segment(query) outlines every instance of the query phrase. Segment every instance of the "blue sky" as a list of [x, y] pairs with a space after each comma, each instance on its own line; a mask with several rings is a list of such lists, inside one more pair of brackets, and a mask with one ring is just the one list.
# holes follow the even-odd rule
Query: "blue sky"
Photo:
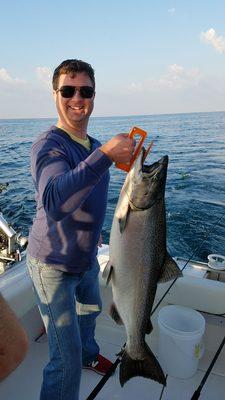
[[208, 111], [225, 111], [225, 0], [176, 1], [124, 0], [105, 1], [101, 0], [74, 1], [21, 0], [13, 3], [1, 0], [0, 33], [1, 42], [0, 61], [0, 118], [22, 118], [55, 117], [56, 113], [51, 91], [51, 76], [54, 69], [62, 60], [69, 58], [79, 58], [92, 63], [96, 73], [97, 89], [94, 116], [155, 114]]

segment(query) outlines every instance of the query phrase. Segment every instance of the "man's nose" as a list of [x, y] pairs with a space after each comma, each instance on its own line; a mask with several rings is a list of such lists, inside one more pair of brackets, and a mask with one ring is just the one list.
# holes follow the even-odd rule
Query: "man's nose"
[[81, 96], [79, 88], [76, 88], [72, 97], [72, 98], [76, 97], [81, 98], [83, 97]]

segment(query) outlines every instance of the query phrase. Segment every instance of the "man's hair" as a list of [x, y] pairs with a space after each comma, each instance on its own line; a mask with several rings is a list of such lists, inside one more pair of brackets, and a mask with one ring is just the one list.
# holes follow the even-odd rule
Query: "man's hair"
[[52, 85], [54, 90], [58, 89], [58, 84], [59, 78], [61, 74], [68, 74], [72, 76], [73, 78], [78, 73], [80, 73], [85, 72], [89, 77], [93, 84], [94, 89], [95, 87], [95, 79], [94, 70], [91, 65], [81, 60], [73, 59], [69, 59], [64, 61], [55, 69], [55, 70], [53, 74]]

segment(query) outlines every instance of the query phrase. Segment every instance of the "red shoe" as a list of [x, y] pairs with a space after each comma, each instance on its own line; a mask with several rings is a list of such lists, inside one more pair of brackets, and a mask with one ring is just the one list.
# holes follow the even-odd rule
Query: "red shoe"
[[112, 362], [107, 359], [101, 355], [99, 354], [96, 360], [93, 361], [82, 367], [85, 369], [89, 369], [101, 375], [105, 375], [111, 366], [113, 365]]

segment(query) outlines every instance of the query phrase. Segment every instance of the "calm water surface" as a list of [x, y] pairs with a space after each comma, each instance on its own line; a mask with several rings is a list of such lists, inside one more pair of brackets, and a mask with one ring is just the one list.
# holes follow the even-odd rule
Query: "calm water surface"
[[[168, 245], [171, 254], [189, 257], [195, 252], [195, 259], [205, 261], [208, 254], [213, 253], [225, 254], [225, 111], [215, 113], [198, 113], [188, 114], [95, 118], [91, 119], [89, 133], [104, 142], [116, 134], [122, 132], [129, 132], [133, 126], [138, 126], [147, 131], [149, 139], [154, 139], [154, 145], [151, 153], [148, 157], [148, 162], [154, 162], [165, 154], [169, 155], [169, 164], [166, 191], [167, 221]], [[16, 230], [27, 236], [35, 211], [34, 191], [29, 169], [30, 165], [29, 155], [32, 142], [36, 137], [56, 121], [52, 119], [23, 119], [18, 120], [0, 120], [0, 183], [8, 183], [7, 187], [0, 195], [0, 210]], [[108, 242], [113, 215], [120, 190], [125, 177], [125, 173], [111, 166], [111, 177], [108, 206], [103, 232], [104, 242]]]

